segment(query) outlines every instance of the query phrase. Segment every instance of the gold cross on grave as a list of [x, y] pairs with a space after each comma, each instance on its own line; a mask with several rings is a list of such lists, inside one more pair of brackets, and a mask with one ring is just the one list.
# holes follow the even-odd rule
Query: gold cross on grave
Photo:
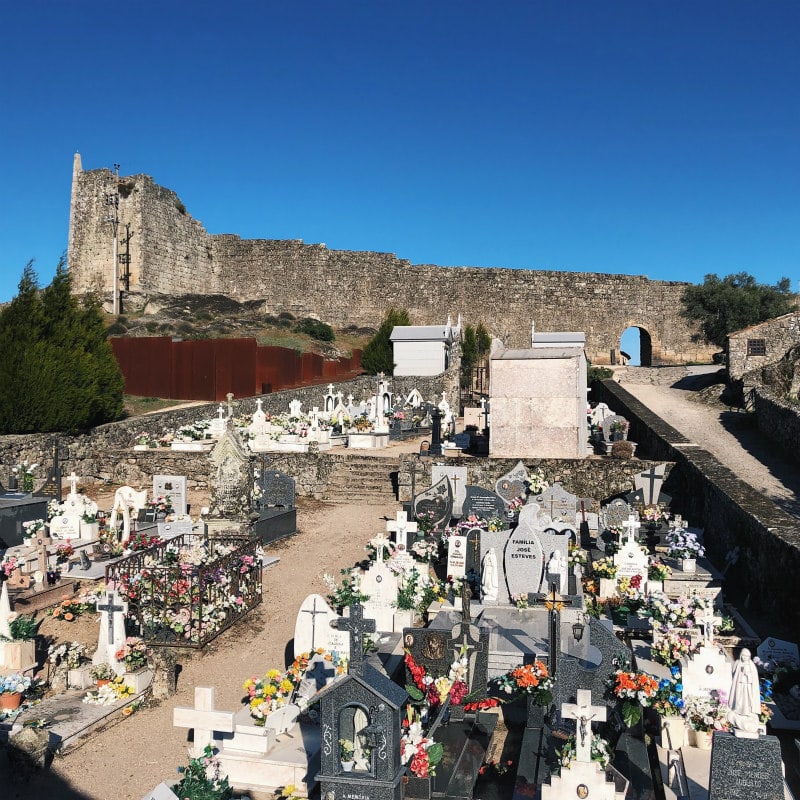
[[558, 593], [555, 588], [555, 584], [553, 584], [550, 593], [543, 598], [538, 598], [536, 602], [542, 602], [548, 611], [560, 612], [564, 606], [565, 598]]

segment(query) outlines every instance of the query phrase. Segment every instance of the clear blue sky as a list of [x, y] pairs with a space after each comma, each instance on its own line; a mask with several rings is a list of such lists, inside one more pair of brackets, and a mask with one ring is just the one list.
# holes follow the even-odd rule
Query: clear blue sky
[[788, 275], [800, 290], [800, 1], [756, 1], [494, 2], [461, 0], [225, 2], [163, 0], [130, 4], [6, 0], [0, 19], [0, 92], [2, 160], [0, 199], [0, 301], [13, 296], [25, 262], [34, 257], [41, 282], [48, 283], [67, 241], [72, 153], [80, 150], [85, 170], [121, 163], [121, 174], [146, 173], [175, 192], [211, 233], [235, 233], [247, 238], [298, 238], [335, 248], [390, 251], [415, 263], [600, 271], [700, 282], [705, 274], [747, 271], [768, 284]]

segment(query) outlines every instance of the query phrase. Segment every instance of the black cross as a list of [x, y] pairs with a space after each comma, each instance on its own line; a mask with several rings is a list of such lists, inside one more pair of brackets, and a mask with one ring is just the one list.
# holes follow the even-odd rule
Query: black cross
[[535, 598], [534, 602], [543, 603], [549, 612], [549, 671], [551, 676], [555, 677], [557, 669], [559, 651], [560, 647], [560, 612], [564, 604], [565, 599], [556, 590], [554, 581], [551, 585], [551, 590], [548, 595]]
[[654, 496], [655, 485], [656, 479], [663, 479], [663, 475], [657, 473], [655, 467], [651, 466], [650, 470], [644, 473], [640, 473], [639, 477], [647, 479], [649, 483], [649, 487], [647, 504], [650, 505], [656, 503], [658, 498]]
[[331, 621], [331, 626], [341, 630], [347, 630], [350, 634], [350, 658], [348, 668], [348, 672], [355, 675], [363, 675], [364, 659], [363, 634], [376, 632], [376, 624], [374, 619], [363, 619], [363, 606], [357, 603], [350, 606], [350, 614], [348, 618], [341, 617]]
[[311, 649], [314, 650], [316, 649], [315, 640], [315, 629], [316, 625], [315, 620], [315, 616], [321, 614], [325, 614], [325, 610], [316, 610], [316, 596], [313, 600], [313, 607], [311, 610], [307, 609], [300, 609], [304, 613], [308, 613], [312, 615], [312, 621], [311, 619], [312, 629], [312, 642]]
[[102, 612], [104, 611], [108, 612], [108, 644], [114, 644], [114, 612], [122, 612], [125, 610], [123, 605], [114, 605], [114, 600], [116, 596], [116, 592], [109, 592], [107, 595], [107, 600], [105, 605], [97, 604], [97, 610]]

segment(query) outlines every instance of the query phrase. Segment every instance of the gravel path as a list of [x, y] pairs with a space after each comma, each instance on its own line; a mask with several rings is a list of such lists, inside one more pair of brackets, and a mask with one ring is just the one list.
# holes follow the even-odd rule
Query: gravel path
[[784, 457], [777, 448], [757, 431], [750, 416], [744, 412], [729, 410], [727, 406], [708, 404], [691, 400], [695, 389], [705, 384], [699, 372], [696, 381], [684, 379], [680, 388], [628, 383], [623, 378], [622, 386], [691, 441], [707, 450], [748, 484], [771, 499], [786, 512], [800, 519], [800, 467]]

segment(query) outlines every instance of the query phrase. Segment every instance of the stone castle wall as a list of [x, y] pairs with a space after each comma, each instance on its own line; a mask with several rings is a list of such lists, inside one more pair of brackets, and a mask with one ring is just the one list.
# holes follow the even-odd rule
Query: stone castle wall
[[[187, 213], [177, 195], [144, 175], [120, 178], [119, 221], [131, 224], [131, 291], [149, 294], [219, 293], [240, 301], [263, 300], [265, 313], [291, 312], [297, 316], [315, 316], [338, 328], [350, 325], [376, 327], [390, 305], [408, 309], [414, 324], [440, 324], [447, 315], [463, 314], [465, 322], [482, 322], [509, 347], [530, 346], [531, 319], [538, 330], [586, 332], [587, 355], [594, 364], [609, 363], [611, 349], [619, 353], [621, 333], [630, 326], [640, 326], [651, 335], [653, 364], [706, 360], [716, 348], [693, 340], [694, 329], [680, 314], [685, 283], [652, 281], [642, 276], [424, 265], [414, 265], [389, 253], [330, 250], [323, 244], [308, 245], [299, 240], [244, 240], [234, 235], [211, 235]], [[114, 191], [115, 177], [109, 170], [83, 171], [76, 156], [70, 219], [69, 266], [76, 293], [93, 291], [108, 299], [111, 291], [112, 235], [104, 192]]]

